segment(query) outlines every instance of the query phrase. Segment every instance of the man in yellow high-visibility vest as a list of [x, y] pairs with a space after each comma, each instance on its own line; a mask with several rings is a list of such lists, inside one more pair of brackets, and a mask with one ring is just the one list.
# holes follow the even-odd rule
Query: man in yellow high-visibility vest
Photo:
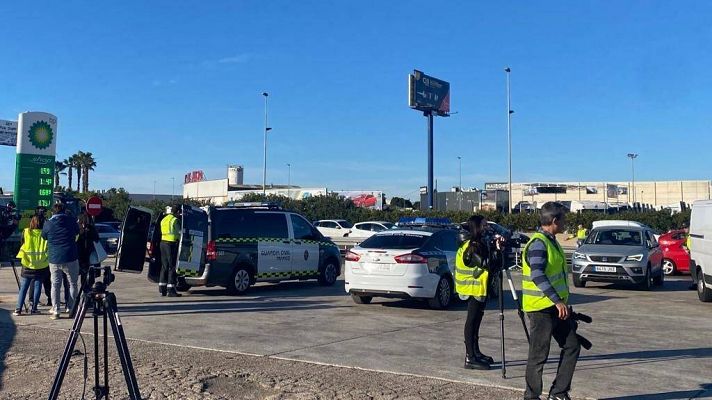
[[568, 319], [570, 313], [567, 305], [569, 297], [568, 277], [565, 254], [554, 236], [564, 231], [566, 209], [562, 204], [555, 202], [548, 202], [543, 205], [540, 214], [541, 229], [533, 235], [523, 251], [522, 306], [530, 321], [530, 344], [525, 378], [526, 382], [525, 399], [539, 399], [542, 392], [542, 371], [548, 357], [552, 336], [562, 350], [556, 377], [549, 392], [548, 400], [569, 400], [568, 394], [581, 347], [573, 327]]
[[177, 279], [176, 272], [176, 265], [178, 254], [178, 246], [181, 233], [180, 214], [180, 206], [176, 205], [171, 207], [171, 212], [160, 220], [161, 238], [160, 247], [162, 266], [159, 279], [159, 291], [161, 296], [178, 297], [182, 296], [176, 290]]

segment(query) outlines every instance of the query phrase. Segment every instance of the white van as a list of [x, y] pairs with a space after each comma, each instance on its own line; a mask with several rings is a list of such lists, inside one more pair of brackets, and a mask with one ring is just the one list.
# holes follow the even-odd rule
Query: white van
[[690, 271], [693, 281], [696, 282], [699, 299], [704, 302], [712, 302], [712, 200], [694, 201], [692, 208], [690, 227]]

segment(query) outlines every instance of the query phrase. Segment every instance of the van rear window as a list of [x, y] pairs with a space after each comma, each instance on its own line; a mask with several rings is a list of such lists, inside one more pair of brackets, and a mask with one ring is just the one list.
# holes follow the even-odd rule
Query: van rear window
[[213, 237], [218, 239], [231, 238], [289, 238], [286, 217], [284, 213], [259, 212], [243, 210], [222, 210], [216, 212], [212, 219], [213, 228], [212, 233]]

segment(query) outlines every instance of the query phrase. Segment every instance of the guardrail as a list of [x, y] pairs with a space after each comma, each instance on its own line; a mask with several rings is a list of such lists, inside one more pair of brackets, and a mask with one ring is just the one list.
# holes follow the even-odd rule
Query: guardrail
[[349, 249], [354, 247], [363, 241], [368, 238], [361, 238], [339, 237], [331, 237], [330, 240], [336, 244], [339, 248], [342, 255], [344, 255]]

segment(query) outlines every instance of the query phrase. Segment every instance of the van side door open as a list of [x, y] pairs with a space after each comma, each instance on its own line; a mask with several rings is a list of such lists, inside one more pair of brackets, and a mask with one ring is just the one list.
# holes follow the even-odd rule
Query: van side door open
[[115, 270], [120, 271], [141, 273], [143, 270], [146, 254], [146, 246], [148, 239], [152, 216], [152, 211], [145, 208], [132, 206], [128, 209], [121, 232], [116, 258]]
[[181, 235], [179, 243], [178, 258], [176, 265], [177, 276], [194, 277], [200, 276], [204, 265], [208, 238], [208, 214], [203, 210], [194, 206], [183, 205], [182, 210], [182, 214]]

